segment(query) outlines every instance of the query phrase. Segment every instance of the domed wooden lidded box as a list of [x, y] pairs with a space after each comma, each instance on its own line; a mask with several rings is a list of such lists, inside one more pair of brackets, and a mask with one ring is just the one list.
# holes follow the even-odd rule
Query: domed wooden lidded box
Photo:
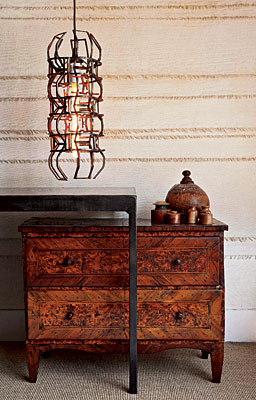
[[202, 211], [202, 207], [209, 207], [210, 203], [209, 199], [206, 193], [197, 185], [193, 181], [190, 176], [191, 172], [187, 170], [182, 172], [184, 177], [179, 184], [174, 185], [169, 191], [166, 197], [166, 202], [170, 203], [170, 210], [176, 210], [182, 212], [187, 212], [189, 208], [195, 206], [198, 211]]

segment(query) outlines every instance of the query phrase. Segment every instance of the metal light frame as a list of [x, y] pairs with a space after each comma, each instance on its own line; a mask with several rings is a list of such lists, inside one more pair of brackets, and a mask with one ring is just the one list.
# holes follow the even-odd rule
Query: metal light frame
[[[59, 165], [60, 156], [64, 153], [73, 153], [76, 164], [76, 169], [74, 175], [74, 179], [87, 179], [96, 178], [105, 167], [105, 161], [104, 150], [100, 148], [99, 138], [103, 136], [103, 116], [99, 110], [99, 103], [103, 101], [102, 96], [102, 78], [98, 76], [98, 68], [102, 65], [101, 60], [101, 47], [93, 35], [86, 31], [81, 31], [76, 29], [76, 0], [73, 0], [74, 9], [73, 22], [73, 39], [70, 40], [72, 53], [72, 57], [63, 57], [58, 54], [66, 32], [55, 35], [48, 47], [47, 53], [49, 66], [48, 79], [48, 96], [50, 103], [50, 111], [48, 119], [48, 129], [51, 147], [50, 154], [48, 161], [49, 167], [52, 172], [58, 180], [68, 180], [67, 176]], [[79, 175], [82, 153], [87, 153], [90, 164], [88, 175], [83, 177]], [[93, 177], [96, 155], [100, 156], [101, 164]], [[80, 39], [77, 35], [82, 33], [84, 37]]]

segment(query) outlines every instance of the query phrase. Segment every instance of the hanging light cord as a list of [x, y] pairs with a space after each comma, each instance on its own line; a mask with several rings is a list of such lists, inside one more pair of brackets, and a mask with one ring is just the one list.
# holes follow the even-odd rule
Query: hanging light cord
[[77, 57], [78, 55], [78, 40], [76, 32], [76, 0], [73, 0], [73, 28], [74, 38], [74, 42], [73, 57]]
[[76, 34], [76, 0], [73, 0], [73, 26], [74, 34]]

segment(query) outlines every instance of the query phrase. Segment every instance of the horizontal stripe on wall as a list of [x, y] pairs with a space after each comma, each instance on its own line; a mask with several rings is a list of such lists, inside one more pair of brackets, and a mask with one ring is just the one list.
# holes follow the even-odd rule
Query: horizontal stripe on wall
[[[104, 99], [114, 101], [138, 101], [165, 100], [170, 101], [203, 100], [210, 100], [214, 99], [221, 100], [229, 100], [252, 99], [256, 99], [256, 94], [249, 94], [233, 95], [225, 94], [223, 95], [203, 95], [181, 96], [104, 96]], [[0, 97], [0, 102], [33, 102], [38, 101], [47, 100], [47, 97]]]
[[[256, 133], [256, 127], [199, 127], [177, 128], [172, 127], [170, 128], [160, 128], [138, 129], [104, 129], [105, 134], [119, 135], [138, 134], [168, 133], [189, 133], [193, 132], [198, 133], [211, 133], [213, 134], [217, 132], [221, 134], [223, 133], [227, 134], [240, 133]], [[8, 129], [0, 129], [0, 134], [7, 135], [11, 134], [24, 135], [39, 135], [43, 134], [48, 131], [44, 129], [43, 130], [23, 129], [18, 130], [14, 129], [6, 130]]]
[[[245, 135], [241, 134], [235, 135], [154, 135], [149, 135], [139, 136], [135, 134], [117, 135], [110, 135], [105, 132], [104, 139], [107, 140], [111, 139], [120, 140], [173, 140], [206, 139], [224, 139], [228, 138], [233, 139], [235, 138], [240, 139], [251, 139], [256, 138], [256, 134]], [[50, 139], [46, 136], [41, 137], [41, 136], [34, 137], [30, 136], [17, 136], [15, 137], [0, 137], [0, 141], [5, 141], [9, 142], [18, 141], [30, 141], [28, 142], [37, 141], [42, 141]]]
[[[171, 4], [166, 4], [156, 1], [155, 4], [140, 4], [136, 4], [132, 1], [128, 4], [117, 4], [116, 2], [108, 5], [93, 5], [93, 3], [82, 5], [77, 7], [77, 21], [89, 21], [130, 20], [182, 20], [199, 20], [233, 19], [237, 18], [242, 19], [248, 18], [253, 19], [255, 16], [255, 5], [248, 3], [236, 3], [226, 4], [227, 2], [220, 4], [208, 4], [205, 0], [205, 4]], [[35, 20], [48, 20], [63, 21], [68, 20], [72, 21], [72, 7], [70, 3], [66, 5], [53, 4], [51, 1], [52, 5], [39, 5], [29, 6], [28, 4], [24, 6], [4, 6], [0, 7], [0, 13], [2, 10], [2, 19], [19, 19], [24, 20], [28, 19]]]
[[181, 96], [105, 96], [104, 98], [109, 100], [116, 101], [130, 101], [130, 100], [134, 101], [155, 100], [162, 100], [173, 101], [178, 100], [176, 101], [185, 100], [199, 100], [197, 99], [204, 100], [219, 99], [219, 100], [248, 99], [254, 99], [256, 98], [256, 94], [245, 94], [233, 95], [225, 94], [223, 95], [203, 95]]
[[256, 237], [252, 236], [247, 236], [249, 237], [225, 237], [224, 240], [228, 242], [240, 242], [242, 243], [247, 242], [249, 242], [247, 241], [252, 242], [256, 241]]
[[233, 139], [235, 138], [240, 139], [240, 138], [245, 139], [252, 139], [256, 137], [256, 134], [241, 134], [233, 135], [235, 134], [228, 135], [224, 134], [220, 135], [211, 135], [207, 134], [199, 135], [143, 135], [143, 136], [132, 133], [125, 135], [113, 135], [105, 133], [104, 139], [113, 139], [124, 140], [122, 139], [131, 140], [178, 140], [201, 139], [224, 139], [228, 138]]
[[[212, 21], [231, 20], [235, 21], [240, 20], [256, 20], [256, 15], [254, 16], [238, 15], [240, 16], [216, 16], [194, 17], [86, 17], [82, 18], [78, 17], [75, 19], [78, 21], [126, 21], [140, 20], [157, 21], [203, 21], [201, 22], [208, 21]], [[0, 17], [0, 20], [13, 20], [34, 21], [73, 21], [73, 17]]]
[[135, 80], [137, 79], [148, 80], [157, 79], [155, 80], [162, 79], [175, 79], [179, 80], [183, 79], [187, 80], [194, 79], [230, 79], [237, 78], [256, 78], [256, 74], [254, 73], [250, 73], [252, 74], [147, 74], [129, 75], [131, 74], [123, 75], [103, 75], [104, 80], [105, 79], [114, 80]]
[[41, 141], [48, 140], [50, 139], [46, 136], [47, 137], [35, 137], [27, 136], [29, 137], [23, 136], [19, 136], [15, 137], [0, 137], [0, 141], [5, 141], [9, 142], [18, 141], [30, 141], [28, 142], [37, 141]]
[[[133, 162], [150, 163], [154, 163], [179, 162], [177, 163], [184, 162], [197, 162], [195, 163], [202, 162], [247, 162], [256, 161], [256, 157], [173, 157], [175, 158], [167, 157], [157, 158], [129, 157], [124, 158], [108, 158], [107, 162], [111, 163], [112, 162]], [[20, 164], [41, 164], [48, 163], [48, 159], [31, 159], [27, 160], [19, 159], [0, 159], [0, 164], [11, 164], [15, 165]], [[77, 160], [69, 159], [61, 159], [60, 162], [65, 163], [75, 163]], [[81, 159], [81, 162], [89, 162], [89, 160], [85, 159]], [[95, 159], [95, 162], [102, 162], [98, 159]]]
[[256, 255], [225, 255], [224, 259], [237, 260], [245, 260], [243, 261], [250, 260], [256, 260]]
[[[92, 10], [128, 10], [150, 9], [154, 10], [157, 9], [161, 9], [165, 10], [168, 9], [191, 10], [221, 9], [227, 8], [231, 8], [256, 7], [255, 3], [242, 3], [218, 4], [195, 4], [191, 5], [187, 4], [179, 4], [157, 5], [113, 5], [109, 6], [105, 5], [101, 6], [98, 5], [92, 6], [87, 5], [83, 6], [79, 5], [76, 7], [77, 9]], [[0, 10], [4, 9], [17, 10], [31, 11], [36, 10], [71, 10], [74, 8], [71, 6], [36, 6], [32, 7], [22, 6], [1, 6]]]
[[[117, 130], [113, 129], [104, 129], [104, 139], [106, 140], [110, 139], [123, 140], [178, 140], [201, 139], [228, 139], [226, 138], [235, 139], [254, 139], [256, 136], [256, 128], [201, 128], [171, 128], [169, 129], [132, 129], [128, 130], [122, 129]], [[49, 138], [47, 130], [0, 130], [0, 135], [5, 135], [2, 137], [0, 136], [0, 141], [40, 141], [49, 140]], [[191, 134], [191, 132], [205, 132], [202, 134]], [[18, 135], [16, 136], [8, 136], [10, 135]], [[166, 133], [164, 134], [158, 134], [160, 133]], [[172, 133], [178, 133], [176, 135]]]
[[[209, 79], [224, 79], [247, 78], [256, 78], [256, 74], [252, 73], [250, 74], [141, 74], [133, 75], [129, 74], [123, 75], [122, 74], [118, 75], [103, 75], [103, 79], [112, 80], [150, 80], [154, 79], [157, 80], [161, 79], [182, 80], [186, 80]], [[42, 80], [47, 81], [47, 75], [29, 75], [27, 76], [0, 76], [0, 80], [11, 80], [9, 81], [16, 80]]]
[[[165, 128], [135, 129], [116, 129], [118, 130], [112, 129], [106, 129], [105, 132], [108, 133], [123, 134], [130, 133], [134, 133], [138, 134], [147, 133], [170, 132], [175, 133], [188, 133], [193, 132], [198, 133], [202, 132], [207, 133], [216, 133], [214, 132], [225, 133], [246, 132], [246, 133], [251, 132], [256, 132], [256, 127], [215, 127], [217, 128], [211, 127], [190, 127], [186, 128]], [[2, 132], [0, 129], [0, 133]]]

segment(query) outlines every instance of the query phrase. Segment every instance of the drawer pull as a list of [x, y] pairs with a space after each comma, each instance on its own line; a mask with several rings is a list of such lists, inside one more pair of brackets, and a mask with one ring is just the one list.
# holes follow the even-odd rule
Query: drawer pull
[[180, 321], [181, 320], [183, 316], [181, 312], [177, 311], [179, 312], [176, 312], [175, 316], [175, 320], [178, 321]]
[[65, 257], [62, 263], [62, 266], [71, 266], [72, 265], [72, 261], [68, 256], [66, 257]]
[[66, 319], [71, 320], [74, 314], [72, 312], [68, 312], [66, 315]]
[[181, 265], [181, 260], [179, 259], [175, 259], [174, 261], [174, 265]]

